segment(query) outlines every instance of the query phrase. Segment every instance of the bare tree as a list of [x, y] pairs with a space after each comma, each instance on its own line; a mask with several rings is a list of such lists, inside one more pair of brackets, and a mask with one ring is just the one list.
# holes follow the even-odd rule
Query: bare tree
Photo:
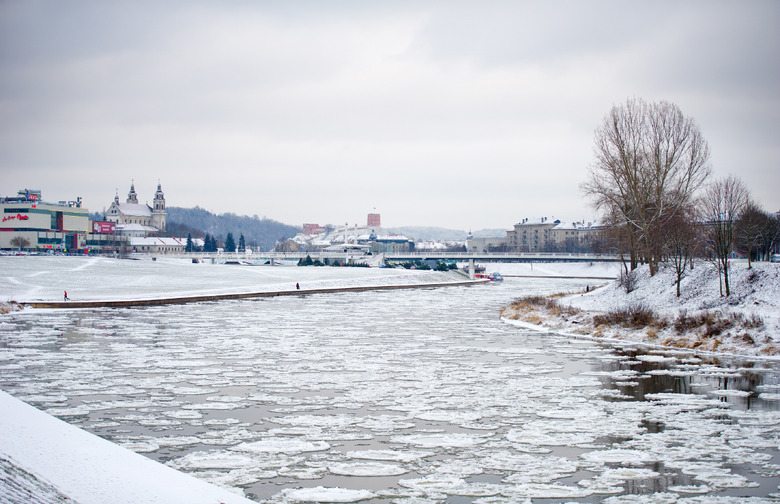
[[20, 235], [11, 239], [10, 244], [14, 247], [18, 247], [20, 251], [21, 250], [30, 246], [30, 241], [26, 238]]
[[697, 232], [695, 228], [695, 219], [694, 210], [691, 206], [687, 211], [679, 213], [669, 220], [666, 227], [666, 238], [664, 246], [665, 253], [672, 265], [676, 275], [676, 293], [679, 298], [681, 294], [681, 282], [685, 275], [688, 264], [692, 264], [693, 256], [696, 246], [697, 236]]
[[709, 186], [703, 198], [703, 207], [704, 217], [709, 227], [710, 243], [725, 289], [725, 295], [730, 297], [729, 276], [729, 261], [734, 241], [734, 222], [744, 209], [749, 197], [748, 190], [740, 179], [731, 175], [714, 182]]
[[771, 256], [778, 247], [778, 241], [780, 241], [780, 213], [772, 215], [770, 214], [765, 222], [765, 226], [762, 233], [765, 237], [763, 251], [765, 260], [769, 260]]
[[[759, 254], [759, 250], [763, 243], [763, 231], [766, 229], [765, 222], [768, 217], [755, 201], [749, 199], [735, 223], [735, 241], [737, 248], [745, 253], [748, 259], [748, 269], [752, 269], [752, 257], [754, 253]], [[760, 256], [756, 258], [760, 261]]]
[[663, 250], [664, 232], [667, 222], [687, 207], [710, 173], [708, 145], [693, 119], [684, 115], [678, 107], [670, 102], [648, 103], [640, 99], [630, 99], [623, 105], [613, 107], [595, 133], [595, 161], [591, 167], [588, 180], [582, 187], [597, 209], [618, 216], [627, 227], [632, 270], [641, 262], [649, 263], [651, 274], [655, 274]]

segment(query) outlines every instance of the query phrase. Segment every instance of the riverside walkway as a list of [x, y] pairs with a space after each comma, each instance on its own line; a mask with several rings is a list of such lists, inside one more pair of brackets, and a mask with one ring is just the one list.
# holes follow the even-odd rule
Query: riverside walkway
[[302, 296], [314, 294], [345, 292], [357, 292], [425, 288], [433, 288], [474, 285], [489, 282], [485, 279], [430, 283], [363, 286], [348, 286], [324, 288], [286, 290], [276, 291], [267, 291], [205, 295], [183, 296], [160, 298], [121, 300], [56, 301], [34, 301], [20, 302], [24, 307], [56, 309], [100, 308], [121, 308], [181, 304], [255, 298], [285, 296]]

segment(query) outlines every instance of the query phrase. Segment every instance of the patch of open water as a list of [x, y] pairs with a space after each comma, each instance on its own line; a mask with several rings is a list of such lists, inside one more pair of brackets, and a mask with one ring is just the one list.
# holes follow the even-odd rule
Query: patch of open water
[[250, 498], [271, 503], [337, 501], [410, 504], [428, 502], [499, 504], [532, 499], [536, 502], [650, 502], [654, 499], [753, 497], [771, 499], [778, 492], [778, 440], [780, 432], [780, 374], [777, 365], [761, 361], [701, 357], [531, 332], [500, 322], [497, 310], [518, 296], [584, 288], [585, 280], [511, 278], [500, 284], [420, 290], [314, 295], [120, 310], [56, 311], [12, 314], [0, 323], [0, 386], [9, 393], [71, 423], [176, 468], [223, 486], [239, 488]]

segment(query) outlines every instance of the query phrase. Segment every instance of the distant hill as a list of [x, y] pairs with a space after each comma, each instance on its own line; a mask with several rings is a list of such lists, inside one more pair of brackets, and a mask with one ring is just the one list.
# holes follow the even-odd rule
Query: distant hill
[[[386, 231], [401, 234], [418, 241], [465, 241], [468, 235], [467, 231], [435, 227], [423, 227], [405, 226], [407, 227], [386, 228]], [[472, 236], [476, 238], [483, 238], [506, 237], [506, 231], [509, 229], [485, 229], [472, 232]]]
[[268, 250], [272, 249], [278, 240], [290, 238], [301, 232], [301, 228], [284, 224], [264, 217], [260, 219], [257, 215], [250, 217], [228, 213], [217, 215], [197, 206], [193, 208], [167, 207], [167, 226], [169, 230], [179, 227], [183, 230], [190, 230], [194, 238], [199, 231], [216, 237], [218, 241], [224, 241], [228, 233], [232, 233], [236, 242], [243, 233], [247, 247]]

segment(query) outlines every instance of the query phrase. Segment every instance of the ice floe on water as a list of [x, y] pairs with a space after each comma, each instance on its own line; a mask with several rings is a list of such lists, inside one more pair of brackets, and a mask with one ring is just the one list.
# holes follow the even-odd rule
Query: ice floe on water
[[479, 444], [486, 442], [486, 439], [474, 435], [459, 433], [427, 433], [425, 434], [415, 434], [391, 437], [391, 441], [400, 444], [407, 444], [423, 448], [438, 448], [451, 449], [472, 447]]
[[232, 450], [254, 453], [278, 453], [293, 454], [326, 450], [331, 446], [327, 442], [321, 441], [311, 442], [296, 438], [270, 438], [248, 443], [242, 443], [232, 448]]
[[585, 453], [580, 456], [584, 461], [593, 462], [601, 464], [614, 464], [641, 465], [659, 461], [648, 453], [644, 451], [625, 449], [611, 449], [607, 450], [598, 450]]
[[328, 470], [333, 474], [346, 476], [365, 477], [394, 476], [399, 476], [410, 471], [398, 465], [374, 462], [363, 462], [361, 463], [337, 463], [328, 466]]
[[373, 492], [366, 490], [356, 490], [341, 488], [330, 488], [318, 486], [313, 488], [291, 489], [283, 490], [280, 495], [280, 502], [287, 503], [350, 503], [362, 501], [376, 496]]
[[359, 459], [385, 461], [406, 462], [412, 462], [433, 455], [431, 452], [423, 451], [408, 451], [386, 450], [379, 450], [375, 449], [373, 450], [351, 451], [346, 453], [346, 456], [355, 459]]

